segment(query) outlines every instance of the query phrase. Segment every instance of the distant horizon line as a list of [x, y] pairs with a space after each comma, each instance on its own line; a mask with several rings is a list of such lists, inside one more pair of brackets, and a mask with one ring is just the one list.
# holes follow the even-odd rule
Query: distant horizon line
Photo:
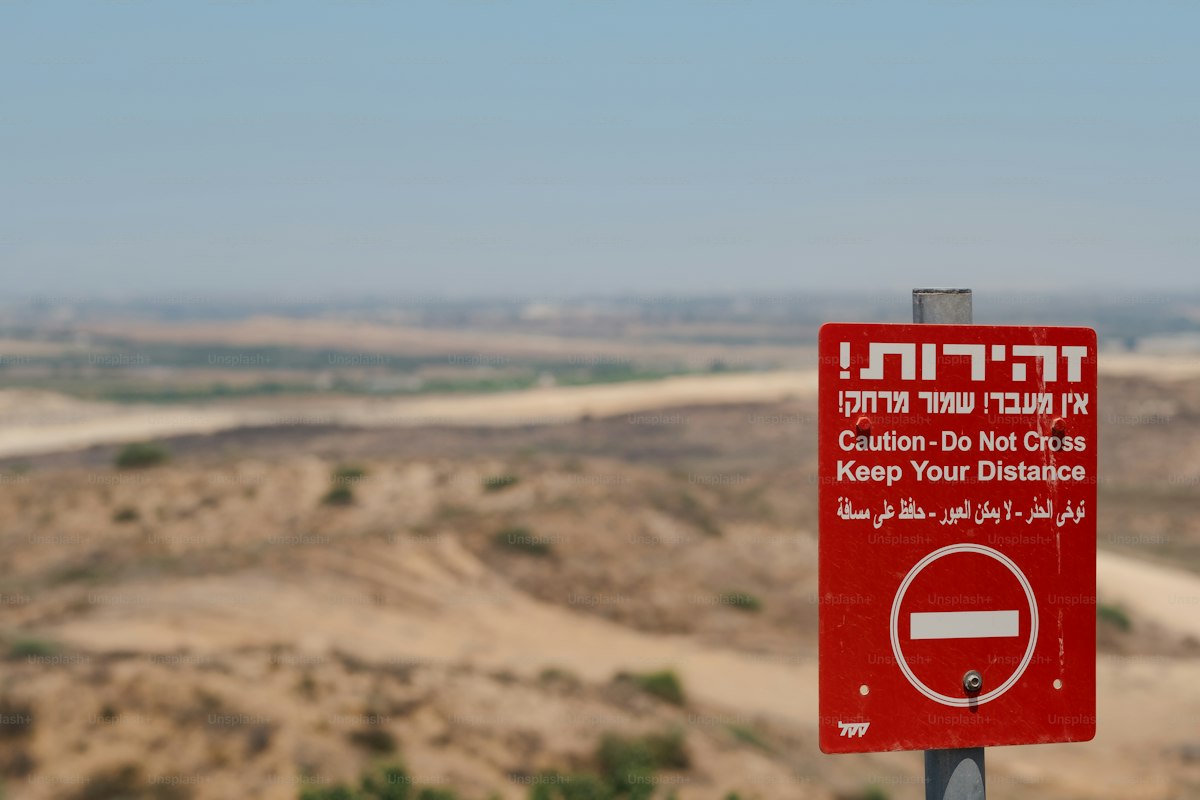
[[614, 290], [610, 291], [465, 293], [439, 292], [357, 292], [353, 293], [299, 292], [290, 294], [193, 290], [128, 293], [21, 292], [0, 297], [0, 308], [40, 306], [129, 307], [167, 307], [185, 305], [220, 305], [231, 308], [325, 307], [473, 305], [523, 305], [556, 304], [575, 306], [592, 304], [725, 303], [748, 302], [763, 304], [774, 304], [814, 297], [861, 302], [894, 302], [908, 297], [915, 289], [970, 289], [977, 300], [990, 300], [1030, 302], [1067, 300], [1073, 305], [1088, 301], [1122, 301], [1151, 299], [1177, 301], [1200, 300], [1200, 286], [1164, 289], [1088, 287], [1082, 289], [1050, 288], [1040, 292], [1005, 289], [920, 285], [905, 289], [882, 287], [867, 291], [823, 288], [751, 289], [732, 291], [654, 291]]

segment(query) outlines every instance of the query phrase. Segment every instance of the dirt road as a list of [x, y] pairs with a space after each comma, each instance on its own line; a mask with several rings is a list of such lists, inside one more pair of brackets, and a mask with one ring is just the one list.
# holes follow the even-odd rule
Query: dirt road
[[0, 391], [0, 458], [84, 448], [95, 445], [192, 434], [208, 434], [240, 427], [308, 424], [372, 426], [472, 425], [499, 426], [552, 424], [576, 420], [585, 415], [604, 416], [639, 413], [678, 406], [779, 401], [785, 397], [812, 395], [816, 389], [816, 371], [801, 371], [699, 376], [670, 377], [659, 381], [567, 387], [549, 387], [499, 394], [375, 399], [350, 398], [293, 400], [281, 406], [278, 400], [203, 406], [113, 405], [78, 401], [50, 393], [19, 390]]

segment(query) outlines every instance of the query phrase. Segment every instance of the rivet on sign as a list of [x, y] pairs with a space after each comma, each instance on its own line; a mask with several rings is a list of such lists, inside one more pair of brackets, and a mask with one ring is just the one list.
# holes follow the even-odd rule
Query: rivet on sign
[[982, 676], [977, 670], [970, 670], [964, 675], [963, 682], [964, 690], [969, 694], [976, 694], [982, 689]]
[[870, 436], [872, 425], [870, 419], [865, 416], [861, 416], [856, 421], [855, 425], [856, 435], [861, 436]]
[[868, 685], [862, 684], [859, 688], [860, 694], [864, 696], [868, 695], [870, 690]]
[[1062, 438], [1066, 434], [1067, 425], [1066, 421], [1063, 417], [1058, 417], [1053, 420], [1051, 431], [1052, 435], [1058, 438]]

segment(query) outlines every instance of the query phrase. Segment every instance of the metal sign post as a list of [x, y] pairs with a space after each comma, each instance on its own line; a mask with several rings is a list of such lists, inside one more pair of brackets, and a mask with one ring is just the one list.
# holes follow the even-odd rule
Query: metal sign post
[[1084, 327], [972, 325], [971, 294], [968, 290], [916, 290], [913, 294], [913, 324], [829, 322], [818, 334], [819, 676], [819, 742], [822, 753], [925, 751], [927, 800], [984, 800], [984, 747], [1089, 740], [1095, 735], [1095, 576], [1097, 397], [1096, 331]]
[[[986, 790], [984, 748], [971, 748], [924, 750], [926, 800], [985, 800]], [[914, 323], [948, 324], [972, 324], [972, 294], [970, 289], [914, 289], [912, 297]]]

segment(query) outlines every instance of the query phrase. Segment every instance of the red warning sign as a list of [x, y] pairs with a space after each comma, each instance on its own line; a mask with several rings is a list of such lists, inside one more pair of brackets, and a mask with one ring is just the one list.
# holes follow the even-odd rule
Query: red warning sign
[[1090, 329], [983, 326], [828, 324], [820, 333], [819, 447], [820, 479], [820, 744], [828, 753], [964, 747], [1088, 740], [1095, 732], [1095, 643], [1096, 337]]

